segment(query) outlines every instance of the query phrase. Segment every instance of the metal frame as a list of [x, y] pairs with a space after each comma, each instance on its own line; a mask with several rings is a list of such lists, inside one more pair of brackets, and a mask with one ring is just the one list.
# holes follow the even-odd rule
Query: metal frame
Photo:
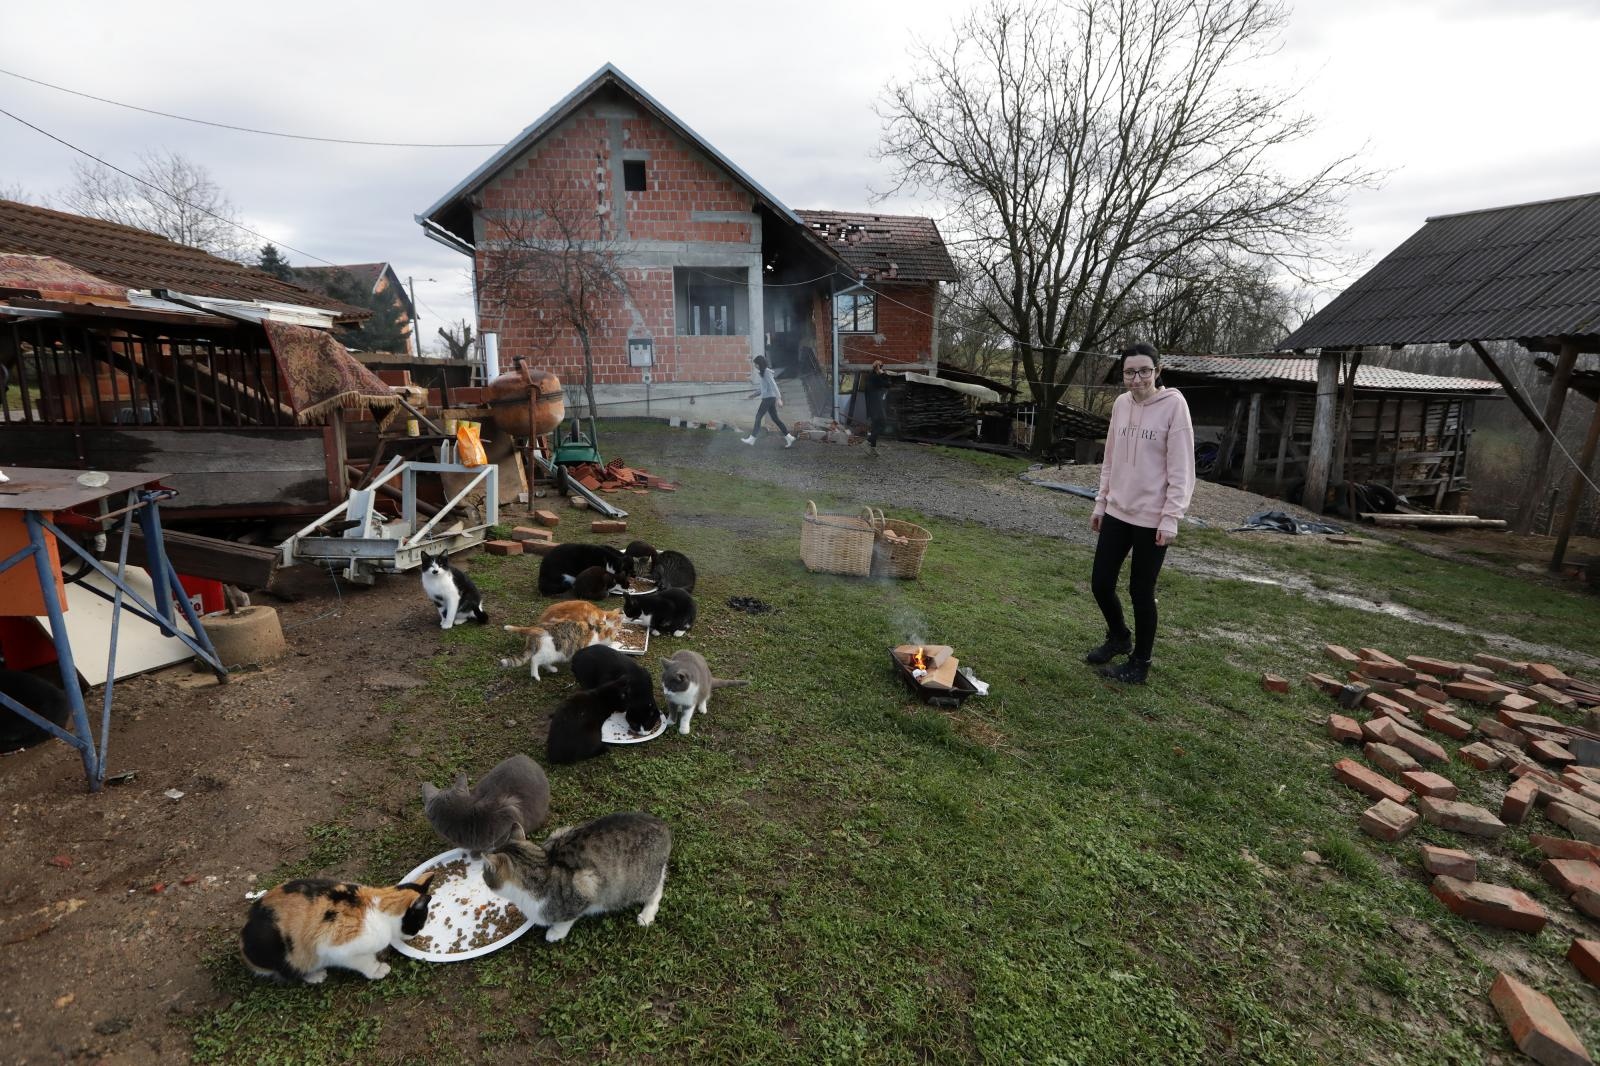
[[[32, 557], [46, 609], [65, 693], [72, 710], [74, 733], [69, 733], [0, 692], [0, 705], [80, 751], [90, 791], [99, 791], [106, 779], [110, 721], [120, 620], [124, 609], [159, 628], [166, 636], [177, 638], [212, 668], [220, 683], [229, 678], [187, 595], [183, 594], [178, 576], [165, 554], [157, 501], [176, 495], [170, 490], [130, 489], [125, 507], [115, 513], [122, 530], [116, 572], [110, 571], [38, 510], [23, 511], [30, 544], [0, 563], [0, 573]], [[81, 586], [113, 604], [110, 640], [98, 746], [91, 730], [64, 616], [45, 537], [46, 532], [113, 584], [114, 594], [87, 585]], [[132, 521], [137, 519], [142, 527], [153, 598], [159, 606], [151, 604], [128, 586], [125, 580]], [[193, 631], [193, 637], [179, 629], [174, 612], [175, 601]]]

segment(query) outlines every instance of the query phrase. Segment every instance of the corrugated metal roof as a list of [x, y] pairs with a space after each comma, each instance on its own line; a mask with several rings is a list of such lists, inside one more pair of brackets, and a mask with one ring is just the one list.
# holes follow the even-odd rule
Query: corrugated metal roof
[[[1315, 384], [1317, 379], [1317, 357], [1285, 357], [1251, 358], [1215, 356], [1167, 355], [1162, 357], [1163, 374], [1231, 381]], [[1358, 389], [1379, 389], [1391, 391], [1436, 393], [1451, 392], [1491, 393], [1501, 388], [1494, 380], [1428, 375], [1363, 364], [1357, 368], [1355, 383]]]
[[367, 312], [253, 269], [140, 229], [17, 202], [0, 200], [0, 251], [52, 257], [126, 289], [143, 290], [166, 289], [189, 295], [281, 303], [329, 310], [343, 317], [366, 318]]
[[1281, 349], [1375, 346], [1566, 336], [1600, 336], [1600, 193], [1429, 218], [1424, 226], [1277, 346]]
[[796, 214], [821, 237], [855, 270], [873, 280], [918, 281], [957, 281], [959, 276], [933, 220], [927, 217], [816, 210], [796, 210]]

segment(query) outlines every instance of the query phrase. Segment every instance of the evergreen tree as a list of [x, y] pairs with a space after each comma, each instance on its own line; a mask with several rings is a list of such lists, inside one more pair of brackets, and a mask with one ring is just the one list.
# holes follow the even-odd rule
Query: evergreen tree
[[256, 268], [285, 282], [290, 282], [294, 280], [288, 262], [281, 255], [273, 244], [267, 243], [261, 247]]

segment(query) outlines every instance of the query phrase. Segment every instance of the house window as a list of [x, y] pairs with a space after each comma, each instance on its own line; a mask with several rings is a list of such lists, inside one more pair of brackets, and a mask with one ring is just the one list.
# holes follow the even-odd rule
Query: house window
[[849, 293], [836, 296], [836, 326], [840, 332], [859, 333], [876, 333], [876, 293]]
[[646, 190], [646, 165], [644, 161], [624, 160], [623, 165], [623, 181], [624, 191], [631, 192], [642, 192]]
[[675, 268], [674, 276], [677, 334], [688, 336], [729, 336], [743, 334], [748, 317], [748, 289], [746, 268], [722, 267], [718, 268]]

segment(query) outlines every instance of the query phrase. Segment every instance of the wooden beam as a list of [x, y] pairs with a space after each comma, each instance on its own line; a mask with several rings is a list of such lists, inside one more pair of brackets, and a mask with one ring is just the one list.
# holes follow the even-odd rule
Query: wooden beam
[[1502, 387], [1509, 398], [1537, 432], [1543, 433], [1543, 428], [1538, 414], [1527, 397], [1523, 394], [1517, 383], [1508, 376], [1495, 359], [1477, 340], [1468, 342], [1495, 379]]
[[1600, 401], [1597, 401], [1591, 417], [1587, 435], [1574, 472], [1565, 508], [1561, 518], [1554, 550], [1549, 566], [1551, 570], [1559, 571], [1563, 564], [1568, 542], [1589, 483], [1587, 473], [1591, 470], [1596, 451], [1600, 444]]
[[1531, 532], [1536, 512], [1549, 480], [1549, 462], [1554, 442], [1554, 435], [1558, 430], [1568, 390], [1568, 383], [1579, 352], [1575, 344], [1563, 343], [1542, 416], [1544, 430], [1537, 441], [1531, 470], [1527, 479], [1525, 494], [1517, 512], [1514, 528], [1517, 533], [1525, 535]]
[[1242, 395], [1235, 398], [1228, 422], [1220, 440], [1217, 461], [1213, 474], [1213, 480], [1222, 482], [1231, 469], [1231, 457], [1238, 433], [1238, 428], [1244, 414], [1245, 399]]
[[1354, 382], [1364, 356], [1364, 349], [1358, 348], [1351, 354], [1348, 366], [1348, 372], [1343, 383], [1338, 421], [1339, 427], [1339, 443], [1335, 454], [1333, 480], [1338, 483], [1347, 479], [1347, 468], [1350, 464], [1351, 440], [1354, 409]]
[[1248, 490], [1255, 478], [1259, 437], [1262, 395], [1259, 391], [1253, 391], [1250, 396], [1247, 421], [1246, 444], [1242, 470], [1242, 487]]
[[1318, 358], [1315, 410], [1304, 488], [1301, 505], [1312, 512], [1321, 512], [1324, 508], [1333, 454], [1335, 430], [1335, 402], [1341, 358], [1340, 352], [1322, 352]]
[[[1292, 439], [1297, 413], [1298, 393], [1288, 392], [1285, 399], [1285, 412], [1283, 420], [1278, 427], [1279, 431], [1279, 442], [1275, 474], [1275, 490], [1279, 492], [1283, 491], [1284, 470], [1287, 451], [1292, 445]], [[1273, 417], [1270, 411], [1266, 413], [1269, 420]], [[1298, 448], [1295, 457], [1299, 458]]]

